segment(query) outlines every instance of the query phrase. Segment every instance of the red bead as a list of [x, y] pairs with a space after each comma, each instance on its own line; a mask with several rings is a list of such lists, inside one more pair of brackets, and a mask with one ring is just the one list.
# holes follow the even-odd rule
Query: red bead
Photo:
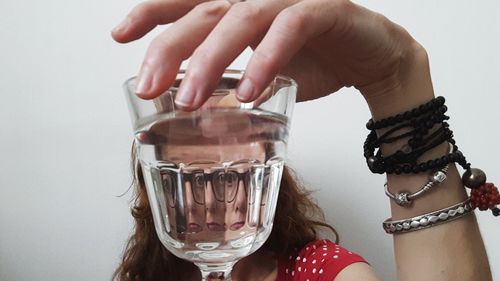
[[471, 195], [470, 197], [473, 208], [479, 208], [480, 210], [495, 209], [498, 204], [500, 204], [500, 195], [498, 189], [494, 184], [490, 183], [486, 183], [476, 188], [471, 191]]

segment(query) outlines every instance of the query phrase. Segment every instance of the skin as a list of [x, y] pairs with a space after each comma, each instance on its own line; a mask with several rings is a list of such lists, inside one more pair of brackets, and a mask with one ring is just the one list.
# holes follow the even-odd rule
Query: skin
[[[191, 241], [216, 242], [223, 238], [228, 239], [240, 238], [242, 234], [254, 230], [255, 226], [251, 221], [247, 221], [247, 210], [254, 208], [253, 202], [249, 202], [247, 184], [242, 177], [248, 168], [247, 161], [233, 163], [226, 174], [221, 165], [219, 170], [214, 170], [214, 163], [224, 162], [228, 159], [251, 159], [255, 161], [264, 162], [265, 146], [258, 142], [240, 144], [237, 139], [231, 137], [229, 128], [238, 132], [259, 130], [251, 122], [248, 116], [240, 116], [236, 118], [225, 115], [213, 115], [210, 119], [202, 119], [196, 124], [196, 128], [185, 125], [189, 123], [176, 124], [167, 128], [162, 124], [157, 124], [153, 130], [155, 138], [172, 138], [167, 132], [174, 131], [182, 131], [186, 134], [196, 132], [206, 137], [213, 138], [221, 135], [230, 137], [220, 139], [216, 142], [227, 144], [222, 148], [215, 144], [205, 147], [188, 143], [170, 146], [166, 144], [158, 147], [158, 152], [164, 160], [184, 163], [183, 172], [186, 176], [184, 192], [185, 196], [180, 198], [171, 192], [165, 193], [169, 204], [167, 210], [172, 236], [185, 242]], [[205, 107], [212, 106], [219, 108], [228, 107], [237, 107], [240, 103], [235, 96], [235, 90], [229, 90], [226, 95], [213, 98], [204, 104]], [[181, 230], [176, 224], [176, 214], [181, 199], [185, 200], [186, 212], [186, 230]], [[176, 175], [166, 169], [162, 174], [165, 189], [176, 189]], [[261, 204], [260, 220], [256, 223], [262, 223], [265, 215], [265, 199]], [[159, 103], [156, 107], [161, 111], [164, 105]], [[178, 233], [182, 233], [178, 238]]]
[[[251, 230], [255, 228], [247, 219], [247, 212], [253, 202], [249, 202], [248, 193], [242, 180], [228, 182], [226, 178], [225, 198], [224, 203], [216, 199], [214, 192], [215, 184], [207, 181], [202, 182], [201, 190], [190, 181], [186, 181], [185, 196], [188, 235], [178, 238], [184, 241], [202, 241], [206, 242], [221, 241], [222, 235], [227, 239], [233, 239], [240, 238], [240, 232]], [[241, 260], [233, 269], [234, 280], [242, 280], [242, 276], [247, 280], [253, 280], [246, 277], [251, 276], [257, 280], [276, 280], [276, 257], [271, 253], [260, 250], [255, 253]], [[186, 148], [175, 146], [162, 149], [163, 159], [187, 159], [191, 156], [193, 160], [201, 155], [208, 160], [220, 156], [219, 153], [210, 152], [214, 150], [196, 146]], [[228, 153], [235, 149], [247, 156], [257, 159], [265, 152], [263, 146], [236, 145], [228, 148]], [[199, 271], [186, 273], [181, 280], [200, 281]], [[175, 203], [169, 196], [169, 207], [167, 211], [170, 218], [175, 218]], [[264, 221], [265, 199], [260, 207], [261, 209], [259, 225]], [[172, 235], [176, 235], [175, 219], [170, 220]], [[245, 171], [242, 167], [234, 166], [233, 169], [241, 173]], [[197, 192], [196, 197], [199, 202], [195, 201], [195, 192]]]
[[[157, 0], [139, 4], [112, 33], [114, 40], [124, 43], [138, 39], [157, 25], [173, 23], [171, 27], [152, 41], [139, 72], [138, 96], [147, 99], [156, 97], [173, 83], [180, 64], [184, 59], [191, 58], [185, 78], [180, 87], [176, 102], [185, 111], [195, 110], [207, 99], [225, 68], [249, 45], [254, 52], [247, 66], [245, 74], [237, 90], [238, 99], [242, 101], [254, 101], [276, 74], [281, 73], [293, 77], [300, 84], [299, 101], [321, 98], [344, 87], [354, 86], [359, 90], [367, 102], [375, 120], [402, 112], [428, 101], [434, 96], [426, 51], [402, 28], [380, 15], [346, 0], [253, 0], [234, 4], [227, 1]], [[397, 266], [397, 281], [425, 280], [434, 281], [452, 281], [492, 280], [487, 257], [474, 215], [445, 224], [408, 234], [394, 235], [394, 248]], [[419, 199], [412, 208], [404, 209], [391, 202], [391, 212], [394, 219], [411, 217], [446, 207], [464, 200], [466, 195], [455, 168], [451, 167], [447, 180], [443, 186]], [[272, 267], [261, 269], [255, 259], [249, 257], [240, 262], [246, 269], [235, 265], [233, 280], [275, 280], [276, 272]], [[388, 176], [388, 186], [393, 193], [403, 189], [417, 190], [428, 181], [426, 174]], [[367, 264], [354, 264], [347, 267], [336, 277], [335, 281], [360, 280], [373, 281], [378, 279]], [[444, 154], [447, 146], [444, 144], [423, 156], [427, 158]], [[401, 144], [393, 143], [382, 148], [384, 154], [399, 149]], [[253, 272], [247, 276], [243, 272]]]
[[[185, 198], [186, 202], [187, 230], [191, 234], [187, 239], [202, 239], [206, 241], [215, 241], [220, 240], [221, 231], [230, 230], [224, 234], [229, 239], [236, 237], [238, 233], [244, 230], [250, 226], [245, 225], [248, 206], [248, 196], [244, 181], [233, 177], [227, 179], [230, 176], [226, 174], [226, 178], [222, 183], [226, 187], [223, 189], [217, 186], [217, 173], [212, 174], [214, 178], [211, 182], [202, 176], [201, 180], [185, 180]], [[162, 159], [170, 159], [168, 160], [183, 159], [218, 159], [221, 155], [216, 149], [216, 147], [210, 148], [202, 147], [201, 146], [184, 146], [164, 147], [162, 150]], [[225, 147], [225, 152], [229, 155], [236, 155], [240, 153], [253, 159], [259, 159], [264, 154], [264, 147], [257, 145], [236, 145]], [[185, 173], [198, 174], [203, 170], [203, 164], [198, 164], [194, 163], [184, 169]], [[175, 204], [170, 196], [169, 199], [169, 217], [175, 218]], [[246, 170], [240, 165], [236, 165], [230, 168], [235, 172], [243, 173]], [[222, 201], [215, 196], [216, 192], [220, 193], [220, 190], [224, 190], [224, 199]], [[176, 230], [175, 221], [171, 220], [171, 227]], [[175, 181], [170, 179], [169, 183]]]

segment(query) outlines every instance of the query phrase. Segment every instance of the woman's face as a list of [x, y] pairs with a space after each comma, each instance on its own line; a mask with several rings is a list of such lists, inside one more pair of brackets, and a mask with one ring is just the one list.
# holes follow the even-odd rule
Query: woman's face
[[[180, 229], [176, 223], [176, 215], [182, 207], [179, 203], [169, 204], [168, 213], [172, 229], [181, 232], [185, 229], [187, 239], [210, 241], [211, 240], [218, 241], [223, 238], [228, 239], [239, 237], [248, 228], [256, 227], [255, 223], [251, 224], [247, 221], [247, 212], [252, 202], [249, 202], [249, 173], [251, 166], [247, 160], [224, 169], [217, 158], [221, 156], [217, 148], [211, 148], [196, 146], [176, 146], [162, 151], [162, 158], [176, 161], [183, 160], [182, 162], [187, 164], [183, 169], [183, 189], [185, 200], [184, 209], [186, 226]], [[223, 147], [224, 155], [236, 155], [236, 159], [248, 159], [257, 160], [262, 164], [265, 150], [261, 144], [236, 144]]]
[[[251, 142], [243, 143], [233, 136], [235, 131], [240, 135], [255, 133], [249, 116], [228, 119], [227, 115], [212, 115], [208, 118], [202, 118], [196, 128], [189, 128], [185, 126], [181, 128], [175, 128], [176, 131], [198, 129], [203, 137], [212, 138], [221, 136], [219, 145], [203, 146], [190, 144], [170, 146], [166, 145], [161, 148], [158, 156], [162, 159], [182, 165], [183, 192], [185, 200], [184, 204], [180, 205], [180, 201], [168, 208], [170, 223], [177, 233], [188, 233], [186, 239], [221, 240], [221, 232], [227, 240], [240, 235], [249, 227], [255, 228], [257, 225], [252, 221], [259, 220], [259, 216], [248, 221], [249, 216], [247, 212], [253, 203], [249, 201], [249, 171], [251, 167], [250, 160], [264, 163], [266, 155], [264, 144], [257, 142]], [[214, 99], [210, 101], [208, 106], [225, 107], [239, 107], [239, 102], [233, 93], [218, 99]], [[243, 160], [239, 163], [225, 168], [222, 163], [229, 160]], [[258, 213], [260, 208], [251, 208], [253, 213]], [[186, 218], [178, 218], [177, 214], [182, 212]], [[178, 222], [186, 222], [182, 227], [178, 227]], [[210, 114], [208, 110], [206, 114]]]

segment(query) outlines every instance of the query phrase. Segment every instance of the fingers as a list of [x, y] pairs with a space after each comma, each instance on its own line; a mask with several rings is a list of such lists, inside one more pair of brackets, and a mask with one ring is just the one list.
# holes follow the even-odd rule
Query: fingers
[[187, 14], [176, 22], [168, 29], [155, 38], [148, 49], [142, 66], [137, 79], [137, 84], [136, 93], [141, 97], [147, 99], [154, 98], [158, 96], [172, 85], [176, 77], [179, 68], [183, 60], [187, 59], [203, 41], [224, 15], [230, 9], [230, 4], [223, 0], [202, 3], [194, 8]]
[[254, 51], [248, 64], [243, 78], [237, 90], [237, 96], [240, 101], [247, 102], [255, 100], [268, 86], [283, 67], [287, 65], [293, 56], [313, 37], [323, 33], [330, 29], [335, 23], [335, 12], [334, 1], [305, 1], [299, 3], [284, 10], [277, 16], [266, 35]]
[[255, 0], [253, 1], [235, 3], [206, 39], [196, 50], [191, 58], [186, 74], [177, 93], [176, 104], [181, 108], [188, 111], [198, 108], [210, 95], [217, 84], [224, 70], [242, 51], [259, 37], [265, 33], [274, 18], [279, 12], [283, 8], [284, 2], [280, 1]]
[[184, 0], [180, 1], [176, 0], [150, 0], [137, 5], [119, 25], [113, 29], [112, 36], [117, 42], [126, 43], [141, 38], [159, 24], [167, 24], [175, 21], [183, 16], [198, 4], [205, 0]]

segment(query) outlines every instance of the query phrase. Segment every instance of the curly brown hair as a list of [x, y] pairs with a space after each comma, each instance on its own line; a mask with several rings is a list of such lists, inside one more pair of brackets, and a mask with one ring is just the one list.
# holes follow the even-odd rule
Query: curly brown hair
[[[114, 273], [112, 279], [118, 281], [153, 281], [180, 280], [179, 273], [185, 269], [192, 271], [196, 270], [194, 265], [171, 254], [162, 244], [157, 236], [147, 195], [142, 171], [132, 148], [132, 157], [134, 180], [132, 184], [134, 188], [133, 205], [130, 211], [135, 220], [134, 230], [125, 248], [121, 263]], [[318, 228], [323, 227], [332, 231], [335, 236], [335, 242], [338, 243], [338, 233], [324, 221], [324, 214], [317, 204], [312, 199], [309, 191], [305, 190], [292, 169], [285, 166], [281, 182], [273, 228], [269, 238], [261, 248], [272, 252], [279, 256], [285, 255], [294, 248], [301, 248], [309, 242], [318, 238]]]

